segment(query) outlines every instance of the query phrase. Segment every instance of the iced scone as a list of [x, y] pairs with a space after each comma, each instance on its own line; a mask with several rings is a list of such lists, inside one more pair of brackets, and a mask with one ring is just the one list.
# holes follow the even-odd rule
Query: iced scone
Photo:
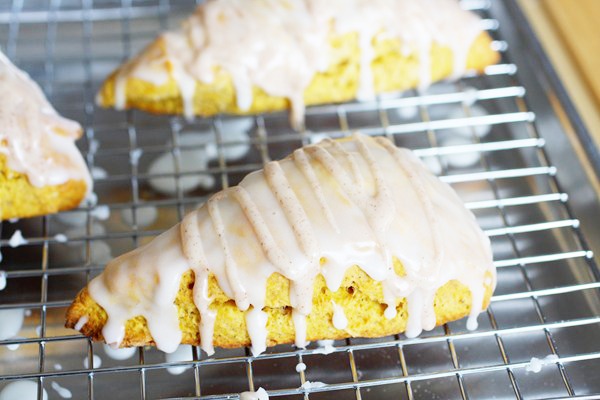
[[78, 123], [60, 116], [48, 101], [38, 85], [25, 73], [12, 64], [8, 58], [0, 52], [0, 220], [37, 216], [77, 207], [92, 189], [92, 181], [85, 162], [74, 141], [82, 135], [82, 128]]
[[467, 316], [468, 328], [475, 328], [477, 315], [488, 306], [496, 279], [489, 240], [452, 188], [438, 179], [408, 150], [395, 147], [389, 140], [356, 134], [350, 138], [338, 141], [328, 140], [298, 149], [285, 159], [267, 163], [264, 169], [247, 175], [240, 184], [215, 194], [200, 208], [186, 216], [183, 221], [144, 246], [114, 260], [80, 292], [68, 310], [66, 326], [117, 347], [153, 345], [166, 352], [174, 351], [180, 343], [199, 345], [210, 355], [216, 347], [251, 346], [254, 354], [260, 354], [268, 346], [291, 342], [303, 348], [308, 341], [357, 337], [379, 337], [403, 332], [412, 338], [422, 331]]
[[481, 18], [470, 12], [462, 9], [456, 0], [228, 0], [209, 0], [201, 4], [193, 15], [184, 21], [180, 29], [163, 33], [142, 52], [113, 72], [103, 85], [98, 95], [99, 105], [121, 109], [136, 108], [156, 113], [208, 116], [221, 113], [238, 114], [260, 113], [291, 108], [292, 123], [298, 126], [302, 124], [305, 106], [325, 103], [372, 99], [377, 93], [427, 87], [432, 82], [447, 78], [459, 78], [467, 71], [482, 71], [499, 60], [499, 54], [492, 47], [492, 39], [482, 28]]

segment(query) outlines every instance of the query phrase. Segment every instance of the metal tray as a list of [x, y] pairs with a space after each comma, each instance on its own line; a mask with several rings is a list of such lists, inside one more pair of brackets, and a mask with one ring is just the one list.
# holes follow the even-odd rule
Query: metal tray
[[[56, 385], [68, 389], [74, 398], [192, 398], [214, 399], [237, 398], [239, 392], [263, 387], [276, 399], [561, 398], [600, 394], [600, 316], [599, 275], [594, 255], [600, 248], [597, 153], [515, 2], [464, 0], [462, 5], [480, 14], [504, 56], [501, 64], [488, 68], [484, 76], [469, 76], [456, 83], [436, 83], [428, 91], [381, 96], [377, 101], [312, 107], [307, 110], [306, 132], [294, 132], [282, 112], [249, 118], [213, 118], [187, 122], [178, 118], [100, 109], [94, 105], [94, 96], [103, 78], [120, 62], [149, 42], [159, 31], [173, 26], [194, 8], [194, 1], [4, 0], [0, 2], [0, 43], [7, 55], [37, 80], [60, 112], [83, 123], [86, 132], [79, 144], [94, 174], [98, 205], [50, 216], [0, 224], [1, 269], [6, 270], [7, 288], [0, 292], [0, 313], [21, 308], [26, 320], [16, 337], [0, 340], [0, 390], [12, 381], [27, 379], [37, 383], [37, 397], [61, 398]], [[464, 321], [447, 324], [412, 340], [401, 335], [373, 340], [336, 341], [333, 353], [323, 355], [317, 343], [304, 350], [281, 345], [254, 359], [246, 349], [220, 350], [211, 358], [188, 346], [181, 361], [166, 362], [164, 354], [152, 348], [139, 349], [126, 361], [109, 358], [104, 347], [62, 327], [65, 309], [80, 288], [101, 270], [108, 259], [138, 246], [174, 224], [216, 190], [235, 183], [268, 160], [280, 158], [299, 146], [326, 136], [344, 136], [357, 129], [372, 135], [386, 135], [400, 145], [411, 148], [460, 193], [492, 240], [499, 277], [497, 290], [476, 332], [467, 332]], [[160, 156], [171, 159], [173, 174], [159, 175], [148, 167]], [[192, 168], [182, 164], [183, 155], [191, 151], [210, 155]], [[173, 185], [171, 194], [158, 194], [148, 182], [158, 177]], [[531, 372], [531, 359], [557, 355], [538, 373]], [[29, 243], [11, 249], [9, 238], [19, 229]], [[190, 178], [213, 184], [186, 192]], [[186, 138], [192, 131], [202, 140], [191, 143]], [[306, 371], [296, 372], [298, 362], [306, 363]], [[242, 125], [248, 134], [249, 142], [239, 135]], [[301, 386], [308, 381], [326, 385]], [[85, 357], [95, 361], [84, 368]]]

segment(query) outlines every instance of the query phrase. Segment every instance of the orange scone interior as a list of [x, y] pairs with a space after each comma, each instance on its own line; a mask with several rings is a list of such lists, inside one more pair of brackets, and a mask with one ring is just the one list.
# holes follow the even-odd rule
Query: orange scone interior
[[468, 327], [475, 327], [477, 314], [488, 305], [496, 281], [489, 240], [452, 189], [432, 175], [410, 151], [397, 148], [385, 138], [371, 138], [356, 133], [352, 138], [338, 141], [327, 140], [297, 150], [284, 160], [269, 162], [264, 169], [248, 175], [239, 185], [213, 195], [202, 207], [186, 216], [182, 222], [140, 248], [111, 261], [104, 272], [81, 291], [67, 312], [67, 326], [116, 346], [137, 346], [153, 344], [163, 351], [174, 351], [180, 343], [199, 344], [211, 355], [215, 346], [228, 347], [251, 345], [254, 354], [259, 354], [269, 345], [292, 342], [302, 348], [310, 340], [384, 336], [404, 332], [411, 337], [446, 322], [469, 316]]
[[91, 179], [86, 165], [74, 142], [81, 134], [81, 127], [77, 122], [61, 117], [48, 102], [38, 85], [26, 74], [18, 69], [0, 51], [0, 220], [41, 215], [77, 207], [91, 189]]
[[102, 86], [98, 98], [99, 104], [120, 109], [133, 107], [153, 112], [208, 116], [220, 113], [244, 114], [280, 110], [292, 107], [294, 122], [302, 122], [305, 105], [373, 98], [376, 93], [428, 86], [432, 82], [449, 77], [460, 77], [467, 70], [483, 71], [485, 67], [498, 61], [500, 55], [491, 47], [492, 39], [481, 29], [480, 18], [463, 9], [453, 0], [391, 0], [359, 1], [281, 0], [237, 2], [233, 0], [213, 0], [201, 4], [194, 15], [187, 19], [180, 30], [164, 33], [137, 56], [117, 69]]

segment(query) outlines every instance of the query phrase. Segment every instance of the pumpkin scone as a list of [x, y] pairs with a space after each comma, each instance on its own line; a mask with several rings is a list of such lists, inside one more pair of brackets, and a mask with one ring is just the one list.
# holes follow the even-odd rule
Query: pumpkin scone
[[60, 116], [48, 101], [38, 85], [24, 72], [19, 69], [0, 51], [0, 220], [43, 215], [77, 207], [92, 189], [92, 181], [85, 162], [74, 141], [82, 135], [82, 128], [78, 123]]
[[482, 71], [499, 60], [499, 53], [492, 48], [492, 38], [484, 31], [479, 17], [461, 8], [456, 0], [244, 0], [209, 0], [199, 5], [195, 13], [184, 21], [180, 29], [163, 33], [139, 54], [112, 73], [102, 86], [97, 98], [100, 105], [120, 109], [135, 108], [157, 113], [209, 116], [221, 113], [236, 114], [251, 114], [291, 108], [293, 124], [302, 125], [306, 105], [372, 99], [377, 93], [427, 87], [432, 82], [447, 78], [459, 78], [467, 71]]
[[268, 162], [262, 170], [247, 175], [239, 185], [217, 193], [180, 223], [145, 246], [116, 258], [80, 292], [68, 310], [66, 326], [117, 347], [153, 345], [166, 352], [174, 351], [180, 343], [200, 345], [209, 355], [218, 347], [252, 346], [253, 354], [259, 354], [269, 346], [291, 342], [302, 348], [310, 340], [375, 337], [404, 332], [410, 338], [441, 324], [468, 316], [467, 327], [475, 328], [477, 315], [488, 306], [496, 281], [490, 242], [452, 188], [435, 177], [409, 150], [398, 148], [385, 138], [373, 138], [356, 133], [352, 138], [325, 141], [298, 149], [284, 160]]

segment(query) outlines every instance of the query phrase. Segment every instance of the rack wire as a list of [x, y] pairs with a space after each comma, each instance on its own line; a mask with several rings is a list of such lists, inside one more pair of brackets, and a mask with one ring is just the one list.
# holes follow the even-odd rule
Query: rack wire
[[[376, 101], [312, 107], [307, 110], [306, 130], [297, 132], [290, 129], [285, 112], [245, 118], [219, 117], [188, 122], [178, 118], [99, 109], [93, 100], [101, 81], [115, 66], [149, 42], [158, 31], [172, 27], [195, 6], [193, 1], [77, 0], [26, 1], [4, 0], [0, 2], [0, 43], [8, 56], [38, 81], [60, 113], [80, 121], [86, 130], [79, 144], [94, 175], [97, 203], [55, 215], [0, 224], [0, 249], [8, 287], [0, 292], [0, 317], [8, 312], [24, 313], [24, 325], [14, 336], [0, 339], [0, 390], [13, 381], [26, 379], [37, 382], [37, 398], [60, 398], [60, 388], [67, 388], [75, 398], [237, 398], [239, 392], [264, 387], [272, 398], [284, 399], [491, 398], [567, 398], [599, 394], [600, 346], [595, 339], [600, 332], [600, 279], [595, 261], [547, 153], [544, 140], [536, 130], [536, 115], [527, 106], [526, 90], [518, 78], [518, 69], [505, 52], [509, 44], [498, 34], [499, 21], [491, 14], [489, 1], [465, 0], [461, 5], [481, 15], [503, 57], [502, 63], [488, 68], [483, 76], [469, 76], [458, 82], [434, 84], [428, 91], [380, 96]], [[450, 323], [410, 340], [401, 335], [374, 340], [352, 339], [336, 342], [328, 355], [317, 343], [304, 350], [281, 345], [253, 358], [247, 349], [219, 350], [212, 359], [193, 346], [183, 350], [183, 359], [167, 362], [161, 351], [142, 347], [126, 360], [114, 360], [104, 345], [94, 343], [75, 332], [62, 328], [64, 313], [77, 291], [102, 270], [107, 259], [143, 244], [178, 221], [213, 192], [233, 184], [269, 160], [280, 158], [296, 147], [327, 137], [343, 137], [358, 129], [367, 134], [387, 136], [401, 146], [412, 148], [443, 180], [451, 184], [474, 213], [492, 241], [498, 273], [498, 286], [487, 312], [481, 315], [479, 330], [468, 332], [463, 321]], [[191, 168], [184, 163], [185, 152], [207, 152], [213, 150], [212, 158]], [[171, 172], [157, 172], [149, 168], [161, 156], [172, 160]], [[16, 248], [9, 247], [10, 239], [16, 230], [22, 231], [28, 243]], [[173, 186], [167, 194], [154, 191], [157, 177]], [[537, 374], [531, 357], [542, 359], [555, 354]], [[192, 132], [203, 140], [191, 144], [184, 138]], [[244, 125], [249, 138], [230, 133]], [[206, 182], [189, 191], [189, 180]]]

